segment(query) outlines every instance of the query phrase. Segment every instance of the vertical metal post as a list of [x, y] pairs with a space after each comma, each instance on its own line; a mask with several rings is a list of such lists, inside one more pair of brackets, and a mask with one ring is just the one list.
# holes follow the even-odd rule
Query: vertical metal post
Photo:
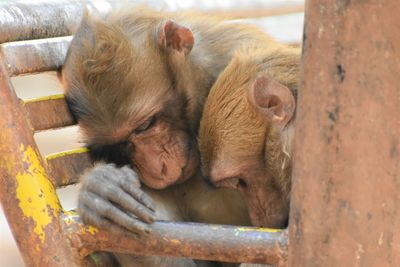
[[31, 266], [79, 266], [83, 263], [77, 250], [73, 249], [63, 234], [60, 222], [61, 207], [55, 192], [55, 188], [48, 178], [43, 162], [34, 142], [32, 132], [26, 121], [25, 115], [12, 88], [4, 65], [0, 60], [0, 191], [0, 199], [9, 224], [26, 265]]
[[387, 0], [366, 1], [332, 0], [309, 0], [307, 4], [305, 21], [302, 88], [299, 96], [296, 131], [294, 182], [291, 206], [290, 229], [289, 266], [400, 266], [400, 60], [400, 35], [399, 2]]

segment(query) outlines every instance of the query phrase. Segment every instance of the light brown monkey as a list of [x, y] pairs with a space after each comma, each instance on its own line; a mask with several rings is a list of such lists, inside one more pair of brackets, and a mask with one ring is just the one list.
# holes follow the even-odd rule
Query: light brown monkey
[[212, 88], [204, 108], [199, 133], [199, 149], [201, 153], [203, 173], [217, 186], [237, 189], [242, 193], [248, 206], [251, 220], [254, 225], [266, 227], [281, 228], [287, 226], [291, 181], [291, 161], [295, 111], [298, 82], [300, 59], [300, 49], [287, 47], [271, 48], [256, 45], [237, 51], [232, 61], [220, 76]]
[[[212, 84], [231, 59], [236, 49], [244, 45], [255, 42], [279, 46], [259, 30], [250, 26], [226, 23], [209, 17], [157, 12], [144, 9], [129, 9], [111, 14], [103, 20], [90, 17], [84, 19], [73, 39], [63, 69], [63, 79], [66, 89], [66, 97], [72, 112], [76, 116], [93, 159], [116, 163], [118, 167], [128, 164], [136, 171], [118, 168], [112, 165], [99, 165], [82, 177], [83, 182], [78, 201], [78, 210], [84, 222], [112, 230], [127, 229], [136, 232], [150, 231], [149, 225], [157, 216], [150, 199], [139, 189], [138, 178], [149, 188], [162, 189], [169, 187], [180, 196], [171, 200], [183, 214], [166, 214], [173, 219], [234, 224], [246, 222], [246, 209], [234, 192], [214, 190], [203, 181], [197, 179], [199, 161], [196, 138], [199, 121], [205, 99]], [[155, 190], [144, 189], [154, 195]]]

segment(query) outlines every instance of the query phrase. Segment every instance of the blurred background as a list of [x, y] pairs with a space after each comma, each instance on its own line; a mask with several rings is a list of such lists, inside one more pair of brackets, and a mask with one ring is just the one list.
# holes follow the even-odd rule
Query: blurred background
[[[213, 14], [217, 10], [225, 16], [234, 18], [234, 22], [240, 23], [244, 22], [255, 24], [276, 39], [282, 42], [293, 45], [300, 45], [302, 39], [304, 0], [293, 0], [289, 1], [281, 0], [183, 0], [143, 1], [119, 1], [94, 0], [90, 1], [77, 1], [77, 5], [85, 2], [90, 7], [106, 12], [112, 7], [134, 2], [145, 3], [158, 9], [175, 10], [187, 10], [194, 9]], [[22, 99], [30, 99], [42, 96], [59, 94], [63, 91], [55, 72], [45, 72], [45, 73], [25, 75], [13, 77], [11, 81], [18, 96]], [[48, 131], [43, 131], [35, 134], [35, 139], [40, 151], [43, 156], [81, 146], [78, 128], [74, 126]], [[17, 267], [24, 266], [2, 210], [0, 208], [0, 267]], [[64, 209], [72, 209], [76, 207], [76, 194], [79, 186], [75, 185], [57, 190]], [[41, 2], [39, 1], [14, 1], [0, 0], [0, 6], [15, 2]]]

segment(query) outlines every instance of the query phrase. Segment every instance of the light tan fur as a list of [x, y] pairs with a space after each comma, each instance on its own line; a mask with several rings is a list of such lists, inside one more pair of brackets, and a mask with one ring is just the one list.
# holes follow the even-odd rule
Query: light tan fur
[[249, 101], [249, 88], [254, 85], [254, 80], [260, 75], [267, 75], [290, 89], [293, 95], [297, 96], [298, 81], [300, 61], [300, 52], [299, 48], [283, 47], [265, 47], [255, 44], [238, 50], [232, 60], [211, 89], [203, 111], [198, 141], [201, 154], [204, 173], [212, 175], [216, 169], [235, 170], [240, 165], [250, 161], [260, 163], [254, 168], [260, 168], [259, 172], [265, 173], [265, 179], [272, 176], [273, 182], [287, 202], [289, 201], [291, 182], [291, 163], [293, 132], [293, 119], [282, 131], [278, 130], [268, 118], [257, 110]]

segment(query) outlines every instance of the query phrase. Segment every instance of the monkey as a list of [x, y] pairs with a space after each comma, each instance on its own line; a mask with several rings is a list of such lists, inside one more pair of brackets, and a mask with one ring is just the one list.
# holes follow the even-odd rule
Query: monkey
[[[247, 25], [226, 23], [221, 19], [198, 15], [158, 12], [143, 8], [127, 8], [123, 11], [113, 12], [103, 19], [86, 15], [77, 30], [70, 45], [62, 70], [62, 79], [68, 104], [72, 114], [77, 120], [93, 161], [110, 163], [98, 165], [81, 176], [82, 184], [78, 201], [78, 212], [85, 223], [117, 232], [126, 230], [141, 234], [151, 231], [150, 225], [157, 217], [157, 201], [151, 200], [154, 195], [166, 190], [171, 199], [162, 201], [178, 205], [165, 217], [190, 221], [235, 224], [247, 224], [248, 217], [246, 208], [236, 191], [212, 189], [200, 176], [198, 148], [196, 138], [201, 114], [208, 92], [220, 73], [227, 65], [237, 49], [244, 45], [256, 42], [280, 46], [258, 28]], [[124, 165], [130, 166], [134, 171], [127, 171]]]
[[286, 228], [288, 221], [291, 184], [292, 158], [292, 149], [295, 115], [296, 100], [298, 92], [298, 82], [300, 67], [300, 49], [288, 47], [270, 48], [256, 45], [237, 50], [230, 63], [221, 74], [211, 89], [204, 107], [198, 137], [198, 141], [203, 173], [215, 186], [236, 189], [242, 194], [248, 207], [252, 224], [259, 227]]

